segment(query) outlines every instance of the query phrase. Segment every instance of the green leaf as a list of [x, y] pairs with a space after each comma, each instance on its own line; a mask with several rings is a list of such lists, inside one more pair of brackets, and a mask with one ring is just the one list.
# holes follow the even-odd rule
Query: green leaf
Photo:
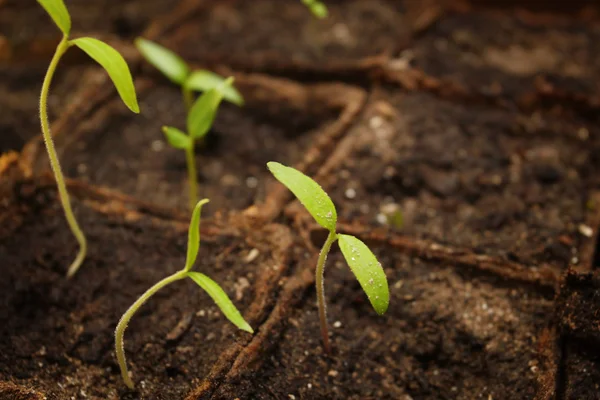
[[71, 28], [71, 19], [68, 10], [65, 5], [63, 0], [37, 0], [40, 5], [42, 6], [65, 36], [69, 35]]
[[209, 131], [213, 123], [219, 106], [223, 98], [223, 86], [231, 85], [233, 81], [233, 78], [229, 78], [220, 85], [203, 93], [196, 101], [193, 105], [188, 114], [187, 121], [187, 127], [189, 135], [195, 139], [199, 139], [205, 136]]
[[331, 199], [318, 183], [309, 177], [293, 168], [285, 166], [276, 162], [269, 162], [267, 165], [272, 174], [294, 194], [318, 223], [323, 227], [331, 231], [335, 232], [337, 220], [337, 215], [335, 207]]
[[196, 260], [199, 249], [200, 243], [200, 231], [199, 233], [201, 211], [203, 206], [210, 201], [207, 199], [203, 199], [198, 202], [195, 207], [193, 211], [188, 231], [188, 235], [187, 252], [186, 261], [184, 269], [186, 271], [190, 271], [194, 264]]
[[139, 108], [133, 82], [129, 68], [120, 53], [107, 44], [99, 40], [88, 37], [71, 40], [70, 43], [79, 47], [106, 70], [113, 82], [121, 98], [128, 108], [135, 113], [139, 113]]
[[315, 16], [318, 18], [324, 18], [328, 16], [328, 10], [326, 6], [321, 2], [317, 0], [302, 0], [302, 1], [310, 10], [313, 14]]
[[167, 126], [163, 126], [162, 130], [167, 140], [171, 146], [177, 149], [183, 149], [181, 150], [189, 149], [193, 144], [193, 143], [190, 137], [180, 130], [176, 128]]
[[253, 330], [250, 325], [246, 322], [241, 314], [220, 286], [214, 281], [202, 273], [194, 272], [188, 272], [188, 276], [202, 288], [206, 291], [230, 322], [240, 329], [253, 334]]
[[174, 52], [154, 42], [140, 37], [134, 41], [135, 45], [147, 61], [155, 67], [174, 83], [182, 86], [190, 74], [190, 69], [184, 60]]
[[385, 313], [389, 304], [389, 290], [387, 280], [381, 264], [377, 260], [375, 256], [371, 251], [362, 241], [355, 237], [348, 235], [339, 234], [338, 237], [340, 248], [350, 268], [356, 277], [376, 312], [381, 315]]
[[[214, 88], [217, 88], [226, 81], [224, 78], [217, 74], [207, 70], [197, 70], [192, 72], [185, 82], [185, 86], [190, 89], [195, 91], [204, 92]], [[230, 85], [223, 85], [222, 90], [224, 99], [238, 106], [243, 106], [244, 100], [242, 96], [234, 86]]]

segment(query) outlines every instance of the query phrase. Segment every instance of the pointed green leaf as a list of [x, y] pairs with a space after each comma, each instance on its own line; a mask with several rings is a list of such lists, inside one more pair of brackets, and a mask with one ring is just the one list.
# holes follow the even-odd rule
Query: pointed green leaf
[[198, 202], [195, 207], [193, 211], [188, 231], [188, 235], [187, 252], [186, 261], [184, 269], [186, 271], [190, 271], [194, 264], [196, 260], [199, 249], [200, 243], [200, 221], [201, 211], [203, 206], [210, 201], [207, 199], [203, 199]]
[[325, 191], [321, 187], [321, 186], [312, 179], [294, 168], [288, 167], [276, 162], [269, 162], [267, 165], [272, 174], [293, 193], [313, 217], [317, 223], [330, 231], [335, 231], [337, 219], [337, 215], [335, 207], [332, 201]]
[[317, 0], [302, 0], [303, 3], [308, 7], [315, 17], [319, 18], [323, 18], [327, 17], [328, 13], [328, 10], [326, 6], [321, 2]]
[[65, 36], [69, 35], [71, 27], [71, 19], [68, 10], [65, 5], [63, 0], [37, 0], [40, 5], [42, 6]]
[[[205, 70], [197, 70], [192, 72], [185, 82], [186, 87], [194, 91], [205, 92], [211, 89], [216, 88], [223, 84], [226, 80], [218, 74]], [[244, 99], [237, 89], [232, 85], [223, 85], [222, 88], [224, 99], [236, 105], [241, 106], [244, 104]]]
[[196, 101], [193, 105], [188, 114], [187, 121], [188, 134], [195, 139], [199, 139], [205, 136], [209, 131], [213, 123], [219, 106], [223, 98], [223, 87], [232, 85], [233, 78], [229, 78], [218, 86], [203, 93]]
[[152, 41], [142, 38], [138, 38], [134, 41], [135, 45], [146, 60], [160, 71], [169, 79], [180, 86], [183, 85], [190, 73], [190, 69], [184, 60], [180, 56], [168, 49]]
[[381, 265], [371, 251], [362, 241], [355, 237], [348, 235], [339, 234], [338, 237], [340, 248], [350, 268], [356, 277], [376, 312], [381, 315], [385, 313], [389, 304], [389, 290], [386, 276]]
[[139, 113], [139, 108], [132, 78], [128, 65], [118, 51], [102, 41], [88, 37], [71, 40], [70, 43], [79, 47], [106, 70], [113, 82], [121, 98], [128, 108], [135, 113]]
[[176, 128], [167, 126], [163, 126], [162, 130], [169, 144], [173, 147], [177, 149], [183, 149], [181, 150], [189, 149], [193, 145], [192, 141], [190, 137], [180, 130]]
[[202, 288], [206, 291], [226, 317], [231, 322], [240, 329], [253, 334], [253, 330], [250, 325], [246, 322], [241, 314], [221, 287], [214, 281], [202, 273], [194, 272], [188, 272], [188, 276]]

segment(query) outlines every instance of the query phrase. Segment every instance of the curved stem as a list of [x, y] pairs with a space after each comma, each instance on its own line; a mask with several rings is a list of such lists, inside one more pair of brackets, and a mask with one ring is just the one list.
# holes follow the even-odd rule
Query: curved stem
[[80, 247], [79, 251], [75, 259], [68, 269], [67, 277], [73, 276], [77, 271], [86, 257], [87, 249], [87, 244], [86, 239], [74, 216], [64, 178], [59, 161], [50, 130], [47, 109], [47, 103], [50, 85], [60, 59], [69, 47], [68, 37], [64, 36], [57, 48], [49, 66], [43, 82], [40, 98], [40, 113], [41, 129], [52, 169], [56, 180], [59, 196], [68, 224]]
[[149, 289], [140, 297], [134, 303], [122, 316], [115, 330], [115, 346], [118, 363], [120, 368], [122, 377], [125, 383], [130, 389], [134, 389], [134, 384], [129, 376], [124, 349], [124, 333], [130, 320], [135, 313], [148, 299], [162, 288], [169, 284], [187, 277], [186, 271], [179, 271], [174, 274], [160, 281]]
[[316, 271], [316, 285], [317, 299], [323, 344], [326, 353], [329, 354], [331, 353], [328, 330], [326, 312], [326, 308], [324, 292], [324, 269], [326, 260], [332, 244], [337, 240], [337, 236], [334, 231], [330, 231], [326, 241], [323, 246], [319, 256]]
[[189, 186], [189, 208], [193, 211], [197, 203], [198, 199], [198, 194], [197, 175], [195, 158], [194, 149], [194, 142], [193, 139], [189, 148], [185, 150], [186, 152], [186, 158], [188, 174]]

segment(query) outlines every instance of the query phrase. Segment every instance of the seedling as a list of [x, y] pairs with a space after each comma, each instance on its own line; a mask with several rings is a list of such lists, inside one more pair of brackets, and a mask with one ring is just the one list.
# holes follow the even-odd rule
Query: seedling
[[57, 48], [46, 73], [43, 83], [40, 98], [40, 113], [41, 129], [51, 165], [57, 184], [59, 196], [68, 224], [80, 247], [79, 251], [75, 259], [68, 269], [67, 276], [71, 277], [75, 274], [86, 257], [87, 249], [87, 241], [73, 213], [63, 174], [50, 130], [47, 109], [47, 103], [50, 85], [60, 59], [70, 47], [77, 46], [102, 66], [106, 70], [113, 82], [121, 98], [128, 108], [135, 113], [139, 113], [139, 108], [131, 75], [128, 67], [124, 59], [114, 48], [99, 40], [89, 37], [85, 37], [74, 39], [69, 39], [71, 27], [71, 19], [63, 0], [37, 0], [50, 16], [53, 21], [62, 32], [63, 36]]
[[153, 295], [164, 287], [176, 281], [189, 278], [201, 287], [212, 298], [228, 320], [240, 329], [253, 334], [253, 329], [244, 319], [240, 313], [220, 286], [214, 281], [202, 273], [191, 271], [198, 254], [200, 242], [200, 234], [199, 229], [201, 210], [204, 204], [208, 203], [208, 198], [198, 202], [193, 211], [188, 232], [187, 255], [185, 265], [183, 269], [160, 281], [145, 292], [125, 313], [121, 318], [116, 328], [115, 335], [115, 345], [117, 358], [123, 380], [131, 390], [135, 386], [129, 375], [124, 350], [124, 344], [123, 339], [125, 330], [130, 320], [137, 310]]
[[368, 247], [360, 240], [354, 236], [336, 233], [337, 213], [334, 204], [328, 195], [314, 180], [293, 168], [285, 166], [276, 162], [269, 162], [267, 165], [272, 174], [296, 196], [319, 225], [328, 230], [329, 234], [320, 252], [316, 268], [316, 286], [318, 309], [324, 348], [327, 353], [331, 353], [326, 316], [326, 306], [324, 294], [324, 269], [327, 256], [334, 242], [339, 239], [339, 246], [344, 257], [374, 309], [379, 315], [383, 315], [387, 310], [389, 303], [389, 291], [386, 277], [381, 265]]
[[327, 17], [328, 13], [327, 7], [321, 2], [317, 0], [302, 0], [302, 3], [306, 5], [316, 18], [322, 18], [320, 19]]
[[[198, 141], [202, 141], [211, 128], [219, 106], [223, 99], [239, 106], [243, 105], [244, 101], [242, 95], [232, 86], [233, 78], [226, 79], [212, 72], [205, 70], [192, 70], [181, 57], [170, 50], [149, 40], [139, 38], [134, 42], [144, 57], [170, 80], [181, 88], [182, 93], [187, 113], [187, 134], [176, 128], [167, 126], [163, 127], [163, 131], [169, 144], [176, 149], [185, 150], [189, 185], [189, 206], [192, 210], [198, 200], [197, 175], [195, 160], [195, 146]], [[204, 93], [194, 102], [194, 91], [202, 92]]]
[[[193, 105], [194, 101], [194, 92], [205, 92], [211, 89], [215, 88], [224, 83], [225, 79], [219, 75], [210, 71], [201, 69], [194, 70], [178, 55], [169, 49], [149, 40], [142, 38], [137, 38], [134, 43], [140, 52], [148, 62], [156, 68], [172, 82], [180, 87], [182, 92], [186, 109], [189, 113]], [[223, 98], [228, 101], [241, 107], [244, 103], [243, 96], [232, 86], [230, 85], [223, 88]]]

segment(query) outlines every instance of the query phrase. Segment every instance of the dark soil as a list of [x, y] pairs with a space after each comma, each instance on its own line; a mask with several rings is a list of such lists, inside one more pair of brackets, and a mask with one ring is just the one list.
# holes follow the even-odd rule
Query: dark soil
[[409, 64], [423, 70], [433, 77], [456, 83], [474, 92], [493, 98], [528, 103], [535, 92], [553, 91], [564, 92], [582, 96], [596, 95], [598, 89], [600, 46], [600, 27], [596, 24], [586, 24], [576, 20], [550, 27], [529, 24], [513, 15], [481, 11], [450, 15], [440, 20], [408, 50], [401, 55]]
[[[112, 398], [123, 393], [114, 353], [114, 330], [121, 315], [136, 298], [157, 281], [183, 267], [186, 251], [187, 229], [185, 225], [157, 221], [147, 217], [136, 219], [102, 214], [76, 201], [75, 208], [90, 243], [89, 254], [80, 272], [71, 280], [66, 280], [64, 274], [76, 251], [76, 245], [67, 227], [53, 190], [41, 189], [27, 184], [19, 188], [17, 208], [8, 210], [23, 225], [14, 232], [2, 232], [0, 247], [4, 262], [0, 293], [2, 308], [0, 323], [0, 378], [34, 385], [51, 399], [80, 398]], [[180, 398], [189, 390], [197, 379], [206, 376], [222, 352], [233, 343], [249, 336], [238, 332], [222, 315], [208, 296], [191, 280], [174, 283], [154, 296], [133, 319], [126, 333], [126, 351], [137, 387], [137, 395], [150, 398]], [[264, 233], [252, 244], [252, 237], [232, 229], [223, 231], [214, 228], [203, 231], [199, 257], [195, 269], [207, 274], [223, 286], [244, 314], [255, 298], [255, 284], [264, 269], [271, 269], [274, 262], [269, 252], [273, 247]], [[247, 258], [256, 245], [260, 250], [259, 255], [249, 262]], [[182, 332], [174, 336], [176, 327]]]
[[[159, 0], [137, 0], [133, 1], [103, 0], [90, 2], [85, 0], [65, 0], [70, 13], [72, 22], [72, 34], [76, 36], [87, 35], [92, 32], [106, 36], [115, 36], [125, 39], [131, 39], [143, 32], [144, 28], [157, 16], [173, 8], [175, 2], [167, 2]], [[30, 59], [37, 54], [52, 52], [62, 34], [41, 7], [34, 1], [8, 0], [0, 5], [0, 42], [8, 42], [3, 49], [0, 45], [0, 60], [13, 58], [18, 59]]]
[[[246, 99], [243, 109], [225, 102], [220, 109], [215, 122], [204, 143], [199, 143], [196, 152], [200, 198], [210, 198], [213, 203], [213, 211], [243, 209], [263, 200], [265, 193], [264, 181], [268, 174], [266, 163], [273, 160], [292, 165], [300, 161], [321, 130], [335, 120], [340, 110], [319, 99], [319, 89], [274, 80], [272, 86], [253, 82], [251, 78], [239, 77], [237, 85]], [[132, 114], [117, 100], [101, 109], [88, 120], [61, 136], [58, 145], [66, 175], [94, 183], [115, 188], [144, 200], [166, 207], [186, 208], [188, 204], [188, 177], [184, 152], [169, 146], [161, 130], [162, 125], [170, 125], [185, 130], [185, 112], [180, 91], [174, 86], [160, 80], [155, 84], [143, 80], [138, 87], [151, 85], [140, 94], [141, 115]]]
[[[600, 138], [598, 82], [600, 75], [598, 48], [600, 10], [588, 1], [531, 3], [510, 0], [460, 1], [327, 0], [331, 18], [314, 20], [299, 0], [200, 0], [91, 3], [67, 0], [76, 32], [109, 39], [126, 56], [135, 77], [142, 113], [135, 116], [124, 107], [104, 73], [73, 55], [65, 60], [51, 90], [50, 112], [60, 156], [77, 216], [91, 244], [87, 261], [72, 281], [63, 277], [77, 250], [52, 186], [43, 144], [38, 134], [37, 103], [43, 74], [59, 34], [36, 4], [0, 0], [0, 151], [25, 149], [0, 157], [0, 259], [4, 260], [0, 288], [0, 399], [422, 399], [526, 399], [545, 400], [598, 399], [600, 376], [600, 300], [598, 234], [600, 227]], [[142, 60], [130, 40], [140, 34], [166, 44], [197, 66], [234, 76], [247, 106], [222, 105], [213, 129], [197, 149], [200, 195], [211, 199], [202, 221], [202, 243], [196, 268], [220, 282], [255, 330], [253, 336], [236, 330], [197, 285], [182, 280], [163, 290], [135, 316], [126, 334], [126, 350], [137, 391], [125, 391], [113, 352], [113, 332], [120, 316], [153, 283], [183, 266], [187, 235], [187, 178], [184, 154], [166, 145], [160, 126], [185, 127], [184, 109], [179, 91]], [[288, 191], [269, 175], [265, 165], [271, 159], [293, 165], [320, 181], [337, 205], [340, 231], [356, 235], [372, 246], [385, 269], [392, 296], [386, 316], [377, 316], [334, 245], [325, 275], [333, 355], [322, 354], [315, 301], [314, 266], [325, 235]]]
[[300, 398], [305, 399], [445, 399], [532, 398], [537, 390], [537, 378], [543, 373], [537, 353], [537, 338], [551, 318], [552, 299], [516, 285], [508, 285], [495, 278], [473, 275], [462, 269], [406, 257], [389, 248], [380, 248], [376, 252], [386, 271], [390, 287], [390, 308], [383, 318], [376, 315], [340, 254], [330, 257], [326, 274], [326, 291], [329, 302], [328, 312], [335, 355], [326, 358], [321, 348], [314, 290], [309, 292], [302, 308], [294, 311], [278, 347], [258, 375], [263, 377], [259, 384], [252, 384], [243, 394], [243, 398], [264, 399]]
[[[2, 111], [0, 115], [0, 153], [12, 150], [20, 150], [26, 142], [35, 136], [41, 134], [39, 118], [39, 100], [40, 92], [47, 66], [42, 63], [40, 65], [26, 68], [22, 67], [0, 66], [0, 107]], [[48, 101], [49, 118], [53, 121], [66, 109], [83, 89], [81, 76], [87, 77], [89, 68], [81, 67], [76, 70], [68, 68], [58, 70], [53, 80]]]
[[[398, 1], [370, 0], [328, 1], [330, 17], [322, 20], [307, 18], [308, 10], [298, 1], [258, 0], [250, 2], [242, 0], [227, 0], [201, 10], [196, 17], [180, 27], [173, 36], [172, 46], [180, 48], [185, 58], [196, 61], [265, 68], [273, 68], [280, 64], [297, 63], [301, 65], [322, 66], [339, 63], [353, 63], [367, 58], [395, 52], [408, 42], [408, 28]], [[197, 43], [203, 44], [199, 49]]]
[[[565, 266], [577, 259], [578, 227], [583, 221], [586, 209], [586, 190], [593, 150], [588, 135], [582, 136], [583, 127], [547, 118], [538, 114], [528, 115], [442, 101], [428, 94], [392, 94], [382, 91], [371, 103], [362, 119], [340, 145], [326, 168], [332, 172], [323, 182], [337, 205], [342, 220], [363, 222], [374, 226], [391, 224], [394, 229], [406, 234], [527, 263], [549, 262]], [[396, 209], [402, 214], [402, 225], [395, 225], [387, 217]]]

